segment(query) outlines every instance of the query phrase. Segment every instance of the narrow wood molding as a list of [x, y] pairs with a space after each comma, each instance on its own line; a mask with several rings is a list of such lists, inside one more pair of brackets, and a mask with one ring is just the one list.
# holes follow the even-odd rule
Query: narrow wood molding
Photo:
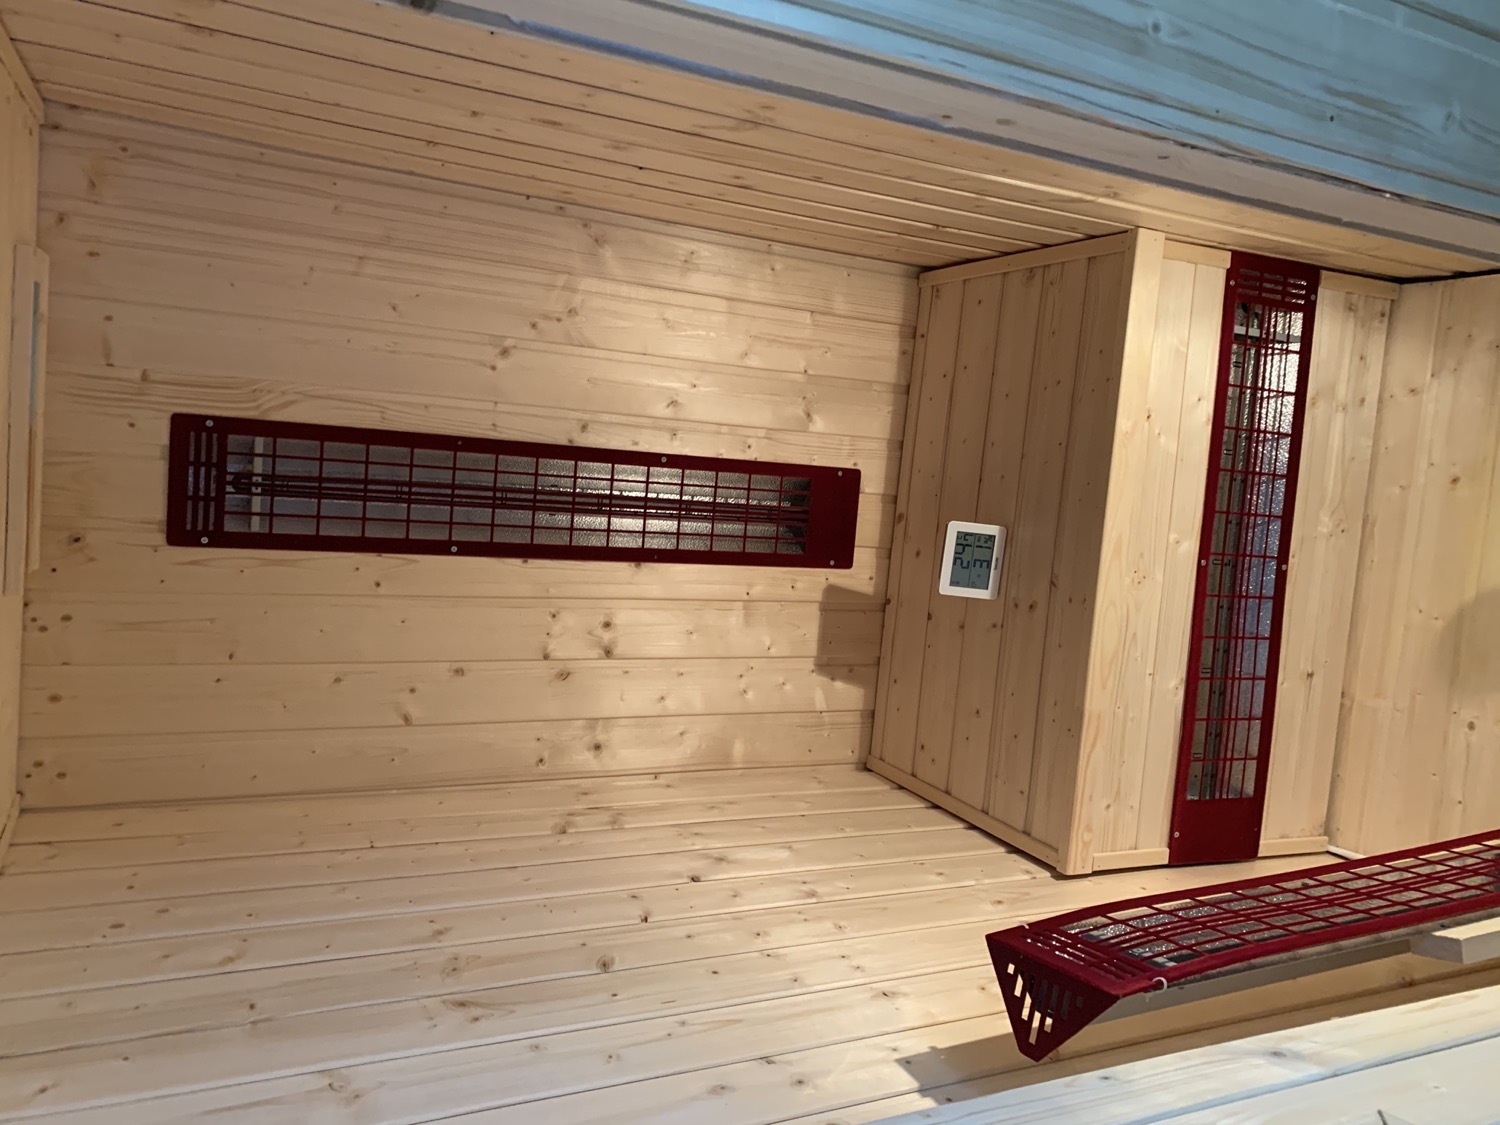
[[1091, 239], [1084, 239], [1042, 248], [929, 271], [920, 276], [920, 285], [927, 286], [942, 284], [1093, 257], [1123, 252], [1131, 246], [1135, 231], [1125, 231], [1120, 233]]
[[1309, 854], [1307, 855], [1326, 853], [1328, 849], [1328, 838], [1325, 836], [1262, 840], [1258, 853], [1259, 857], [1264, 858]]
[[1058, 853], [1056, 849], [1025, 833], [1016, 829], [906, 773], [876, 758], [868, 758], [865, 764], [869, 770], [899, 785], [1003, 841], [1052, 866], [1058, 866]]
[[0, 68], [10, 77], [38, 125], [45, 120], [44, 102], [29, 73], [19, 56], [1, 21], [0, 23]]
[[1165, 245], [1163, 257], [1167, 260], [1188, 262], [1227, 270], [1230, 264], [1231, 254], [1227, 250], [1168, 239]]
[[19, 817], [21, 800], [20, 793], [15, 793], [12, 797], [3, 825], [0, 829], [0, 865], [3, 862], [15, 832], [15, 828]]
[[1093, 868], [1095, 872], [1119, 870], [1133, 868], [1163, 866], [1169, 862], [1169, 848], [1147, 848], [1125, 851], [1098, 853], [1093, 856]]
[[1366, 277], [1329, 271], [1323, 271], [1321, 275], [1321, 287], [1325, 289], [1362, 295], [1391, 300], [1395, 300], [1400, 294], [1401, 286], [1397, 283]]

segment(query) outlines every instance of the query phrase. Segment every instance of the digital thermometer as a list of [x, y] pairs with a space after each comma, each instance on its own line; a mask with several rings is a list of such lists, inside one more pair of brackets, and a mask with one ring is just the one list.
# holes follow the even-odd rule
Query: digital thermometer
[[944, 549], [940, 559], [939, 592], [945, 595], [992, 600], [997, 597], [1007, 530], [999, 525], [952, 521], [947, 525]]

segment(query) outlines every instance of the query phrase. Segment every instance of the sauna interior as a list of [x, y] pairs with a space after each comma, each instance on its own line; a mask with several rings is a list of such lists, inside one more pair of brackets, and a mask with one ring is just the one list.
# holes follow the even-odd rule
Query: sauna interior
[[[1039, 1065], [1012, 1044], [984, 934], [1084, 906], [1304, 868], [1500, 827], [1500, 128], [1500, 23], [1396, 2], [1455, 83], [1482, 70], [1466, 114], [1481, 170], [1428, 207], [1347, 174], [1272, 178], [1270, 157], [1220, 191], [1207, 143], [1173, 147], [1172, 179], [1131, 171], [1140, 129], [1088, 160], [868, 107], [881, 90], [812, 99], [771, 65], [755, 84], [709, 50], [691, 67], [662, 10], [716, 5], [400, 4], [368, 0], [0, 0], [0, 429], [5, 434], [0, 663], [0, 1121], [45, 1125], [667, 1123], [846, 1125], [887, 1120], [1104, 1122], [1087, 1090], [1172, 1080], [1185, 1106], [1246, 1088], [1245, 1059], [1307, 1052], [1308, 1088], [1244, 1113], [1353, 1104], [1320, 1080], [1338, 1051], [1365, 1051], [1362, 1092], [1417, 1088], [1403, 1057], [1462, 1030], [1469, 1076], [1498, 1061], [1500, 963], [1394, 955], [1093, 1026]], [[252, 427], [348, 442], [438, 442], [447, 466], [544, 445], [581, 479], [587, 457], [680, 474], [721, 460], [849, 488], [840, 558], [763, 554], [740, 515], [741, 558], [661, 561], [610, 531], [596, 555], [554, 549], [356, 548], [332, 534], [290, 550], [254, 530], [283, 512], [246, 499], [238, 538], [182, 537], [173, 417]], [[950, 522], [1005, 529], [980, 573], [994, 597], [948, 593]], [[897, 5], [810, 2], [802, 8], [895, 36]], [[1493, 1100], [1453, 1079], [1441, 1120], [1485, 1121]], [[1395, 149], [1437, 179], [1438, 157], [1405, 133]], [[1216, 707], [1238, 734], [1216, 752], [1200, 730]], [[1109, 5], [1067, 2], [1075, 31]], [[820, 56], [833, 83], [857, 50]], [[620, 45], [633, 18], [656, 52]]]

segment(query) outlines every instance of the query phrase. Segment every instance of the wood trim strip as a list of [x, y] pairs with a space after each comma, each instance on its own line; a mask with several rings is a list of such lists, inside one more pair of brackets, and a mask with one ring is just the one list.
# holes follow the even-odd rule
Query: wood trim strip
[[45, 119], [44, 102], [28, 71], [19, 56], [2, 22], [0, 22], [0, 67], [10, 78], [39, 126]]
[[1321, 288], [1390, 300], [1395, 300], [1400, 294], [1401, 286], [1396, 283], [1373, 278], [1324, 270], [1321, 274], [1320, 283]]
[[21, 800], [19, 792], [12, 795], [4, 822], [0, 829], [0, 864], [2, 864], [8, 851], [19, 817]]
[[1230, 252], [1222, 249], [1168, 239], [1165, 244], [1163, 256], [1165, 260], [1186, 262], [1227, 270], [1230, 263]]
[[1147, 848], [1131, 850], [1095, 853], [1092, 868], [1094, 872], [1112, 871], [1133, 868], [1163, 866], [1167, 864], [1169, 859], [1169, 848]]
[[1056, 849], [1029, 835], [1006, 824], [910, 775], [878, 759], [871, 758], [865, 763], [869, 770], [897, 784], [991, 835], [1053, 867], [1057, 866], [1059, 853]]
[[1042, 248], [929, 271], [921, 275], [919, 282], [924, 287], [1061, 263], [1079, 259], [1102, 256], [1126, 251], [1133, 243], [1134, 229], [1092, 239], [1083, 239]]
[[1263, 840], [1260, 845], [1258, 856], [1264, 858], [1310, 854], [1319, 854], [1327, 852], [1329, 841], [1326, 835], [1275, 840]]

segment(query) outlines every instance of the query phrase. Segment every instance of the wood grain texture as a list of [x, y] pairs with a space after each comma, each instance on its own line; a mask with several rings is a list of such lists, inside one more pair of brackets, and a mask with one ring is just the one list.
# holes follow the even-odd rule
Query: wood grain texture
[[1353, 606], [1391, 302], [1386, 298], [1324, 286], [1317, 309], [1287, 586], [1276, 702], [1261, 844], [1325, 836]]
[[[29, 432], [29, 421], [11, 417], [16, 404], [29, 401], [30, 369], [17, 365], [13, 357], [22, 340], [30, 340], [30, 324], [13, 324], [14, 310], [19, 303], [13, 290], [18, 260], [29, 264], [36, 241], [40, 105], [23, 72], [19, 74], [4, 28], [0, 26], [0, 434], [12, 435], [13, 423]], [[0, 600], [0, 804], [8, 809], [18, 784], [17, 749], [19, 718], [16, 703], [21, 664], [22, 575], [13, 573]], [[0, 496], [7, 497], [5, 527], [8, 546], [7, 560], [10, 570], [25, 569], [25, 539], [30, 527], [29, 501], [31, 496], [25, 460], [12, 451], [0, 460]], [[20, 269], [21, 277], [32, 276], [29, 268]]]
[[[1193, 193], [1207, 169], [1200, 152], [1180, 147], [1152, 158], [1149, 177], [1167, 174], [1186, 189], [1142, 183], [1114, 171], [1098, 151], [1087, 168], [963, 135], [809, 102], [517, 34], [509, 28], [484, 29], [370, 0], [332, 0], [314, 10], [293, 0], [5, 0], [0, 10], [43, 93], [55, 101], [374, 168], [400, 169], [464, 185], [548, 200], [570, 215], [598, 207], [670, 223], [690, 214], [697, 224], [733, 234], [922, 266], [942, 266], [1153, 225], [1192, 241], [1310, 257], [1331, 267], [1399, 277], [1477, 268], [1460, 215], [1440, 216], [1449, 250], [1404, 244], [1339, 223], [1322, 223]], [[589, 13], [592, 34], [617, 13]], [[1354, 204], [1396, 205], [1355, 196]]]
[[[1457, 1079], [1444, 1061], [1477, 1045], [1483, 1053], [1464, 1058], [1463, 1067], [1474, 1073], [1490, 1070], [1496, 1060], [1494, 1024], [1486, 1015], [1500, 998], [1500, 989], [1490, 987], [1336, 1019], [1313, 1028], [1271, 1032], [1038, 1084], [1032, 1087], [886, 1119], [886, 1125], [1014, 1125], [1086, 1119], [1104, 1125], [1142, 1125], [1146, 1122], [1260, 1122], [1311, 1119], [1352, 1122], [1391, 1119], [1402, 1104], [1401, 1116], [1441, 1110], [1445, 1120], [1483, 1122], [1490, 1111], [1489, 1097], [1475, 1097], [1484, 1087]], [[1411, 1063], [1421, 1067], [1429, 1082], [1395, 1072]]]
[[[352, 1098], [367, 1125], [412, 1125], [457, 1117], [578, 1122], [715, 1119], [735, 1125], [844, 1117], [961, 1081], [1019, 1084], [1229, 1035], [1394, 1001], [1404, 981], [1435, 994], [1488, 978], [1455, 965], [1409, 959], [1227, 999], [1091, 1028], [1044, 1068], [1026, 1064], [1009, 1040], [979, 932], [1105, 901], [1290, 870], [1290, 860], [1056, 880], [1038, 863], [850, 766], [522, 783], [503, 786], [25, 813], [0, 895], [0, 1042], [0, 1112], [34, 1118], [46, 1110], [84, 1123], [315, 1120], [347, 1116]], [[912, 1062], [940, 1050], [941, 1063]]]
[[[916, 379], [918, 390], [908, 409], [912, 412], [901, 484], [903, 490], [897, 499], [897, 519], [903, 530], [902, 560], [899, 584], [892, 585], [888, 614], [895, 619], [888, 659], [883, 665], [881, 721], [875, 756], [904, 773], [912, 774], [920, 737], [919, 722], [927, 631], [926, 611], [944, 535], [934, 500], [941, 486], [963, 312], [963, 282], [929, 288], [922, 371]], [[921, 613], [906, 608], [920, 606]]]
[[[1149, 232], [1130, 235], [1126, 255], [1116, 239], [1094, 240], [1098, 255], [1053, 261], [1050, 250], [1035, 267], [961, 275], [945, 272], [923, 289], [932, 307], [917, 373], [919, 415], [896, 510], [907, 535], [898, 548], [902, 580], [893, 590], [888, 620], [890, 661], [881, 669], [883, 698], [895, 705], [881, 712], [874, 767], [1012, 842], [1055, 863], [1072, 821], [1072, 808], [1099, 553], [1124, 351], [1148, 354], [1163, 236]], [[932, 554], [951, 518], [997, 522], [1010, 529], [999, 598], [991, 603], [938, 596]], [[1133, 315], [1143, 325], [1129, 343], [1126, 328]]]
[[1404, 288], [1393, 309], [1378, 410], [1352, 618], [1328, 835], [1335, 845], [1367, 854], [1488, 828], [1500, 818], [1495, 761], [1497, 664], [1494, 645], [1500, 600], [1496, 537], [1500, 474], [1500, 279], [1482, 278]]
[[[519, 201], [453, 192], [432, 183], [317, 165], [138, 125], [72, 116], [48, 136], [44, 227], [57, 287], [42, 569], [31, 589], [26, 791], [31, 806], [272, 793], [854, 760], [868, 738], [917, 289], [909, 272], [636, 220], [580, 219]], [[856, 569], [847, 573], [475, 560], [170, 550], [161, 545], [166, 419], [179, 410], [856, 465], [864, 479]]]

